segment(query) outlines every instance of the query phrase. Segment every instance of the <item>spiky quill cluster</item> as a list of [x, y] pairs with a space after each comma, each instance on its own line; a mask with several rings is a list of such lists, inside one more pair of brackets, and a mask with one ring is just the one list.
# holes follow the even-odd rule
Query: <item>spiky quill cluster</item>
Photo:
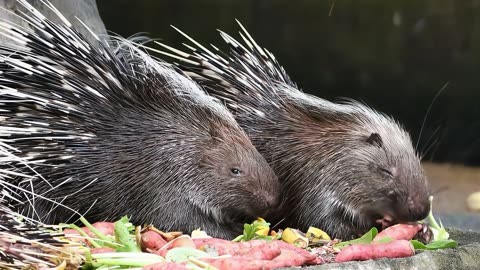
[[10, 146], [4, 143], [0, 143], [0, 166], [3, 168], [10, 168], [0, 170], [0, 188], [2, 192], [0, 199], [0, 269], [10, 270], [31, 269], [42, 269], [53, 268], [61, 265], [66, 269], [77, 269], [83, 260], [81, 253], [81, 247], [79, 243], [70, 241], [63, 237], [58, 226], [48, 225], [39, 222], [24, 216], [14, 210], [10, 203], [17, 202], [21, 199], [26, 197], [31, 198], [36, 198], [37, 194], [32, 190], [24, 190], [13, 185], [9, 182], [12, 177], [22, 178], [24, 182], [29, 182], [34, 178], [35, 172], [31, 171], [30, 174], [19, 173], [12, 164], [19, 162], [25, 162], [15, 155], [15, 150]]

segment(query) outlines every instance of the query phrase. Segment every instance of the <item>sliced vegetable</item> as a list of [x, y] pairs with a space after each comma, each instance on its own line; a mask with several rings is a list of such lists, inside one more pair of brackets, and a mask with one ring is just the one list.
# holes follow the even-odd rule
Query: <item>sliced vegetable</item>
[[162, 247], [167, 243], [163, 238], [161, 235], [154, 231], [150, 230], [147, 231], [141, 234], [140, 241], [140, 246], [141, 246], [143, 250], [157, 250]]
[[326, 241], [330, 241], [331, 239], [329, 235], [325, 232], [322, 230], [315, 227], [309, 227], [309, 228], [307, 231], [306, 236], [309, 240], [310, 244], [314, 244], [319, 243], [326, 240]]
[[282, 240], [286, 242], [294, 245], [301, 248], [306, 248], [309, 244], [309, 240], [304, 233], [299, 230], [290, 228], [286, 228], [283, 232], [281, 238]]

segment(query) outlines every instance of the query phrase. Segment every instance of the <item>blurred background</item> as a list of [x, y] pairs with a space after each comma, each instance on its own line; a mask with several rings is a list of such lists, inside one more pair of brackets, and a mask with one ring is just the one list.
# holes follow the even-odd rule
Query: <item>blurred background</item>
[[[186, 0], [138, 1], [120, 0], [114, 1], [96, 0], [100, 15], [108, 30], [126, 37], [140, 32], [179, 48], [186, 40], [169, 26], [174, 25], [204, 44], [212, 43], [221, 49], [226, 48], [215, 29], [220, 29], [238, 38], [239, 28], [234, 19], [240, 20], [260, 45], [272, 52], [303, 91], [332, 100], [341, 97], [348, 97], [363, 101], [371, 106], [396, 118], [408, 129], [419, 152], [424, 155], [424, 164], [436, 197], [435, 210], [446, 214], [457, 213], [468, 215], [473, 212], [467, 202], [468, 196], [480, 189], [480, 0], [416, 0], [394, 1], [374, 0], [356, 1], [352, 0], [324, 1], [302, 0], [298, 1], [284, 0], [271, 1], [253, 0]], [[480, 229], [480, 221], [477, 216], [470, 214], [472, 226]], [[450, 222], [465, 223], [454, 218]]]

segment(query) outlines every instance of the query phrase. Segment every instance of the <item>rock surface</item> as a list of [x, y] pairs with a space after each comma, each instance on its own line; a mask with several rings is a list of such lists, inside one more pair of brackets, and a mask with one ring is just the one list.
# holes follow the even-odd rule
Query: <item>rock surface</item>
[[[448, 270], [469, 270], [480, 269], [480, 232], [476, 231], [463, 231], [456, 229], [449, 229], [450, 234], [450, 238], [456, 240], [460, 245], [454, 249], [448, 249], [433, 251], [427, 251], [421, 252], [414, 256], [401, 259], [383, 259], [374, 261], [352, 262], [338, 264], [336, 263], [307, 267], [303, 269], [320, 270], [345, 270], [349, 269], [370, 270], [384, 269], [387, 270], [393, 269], [398, 270]], [[297, 268], [282, 268], [285, 269], [299, 269]]]

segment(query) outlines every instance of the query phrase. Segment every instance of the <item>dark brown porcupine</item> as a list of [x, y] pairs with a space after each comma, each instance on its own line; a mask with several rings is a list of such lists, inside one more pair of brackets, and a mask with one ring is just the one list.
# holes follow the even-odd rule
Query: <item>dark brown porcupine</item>
[[24, 215], [49, 224], [69, 221], [73, 209], [84, 215], [89, 221], [114, 220], [128, 214], [134, 224], [152, 223], [160, 229], [190, 231], [199, 227], [216, 237], [231, 238], [242, 231], [243, 224], [263, 215], [277, 204], [280, 186], [277, 178], [263, 157], [257, 151], [226, 108], [178, 70], [148, 55], [129, 41], [118, 38], [108, 44], [97, 38], [97, 45], [84, 39], [54, 7], [46, 3], [64, 23], [57, 24], [50, 21], [23, 0], [18, 1], [29, 10], [21, 17], [36, 30], [21, 29], [14, 24], [2, 23], [0, 33], [11, 38], [11, 44], [0, 48], [0, 140], [9, 144], [25, 163], [5, 164], [0, 169], [11, 165], [21, 172], [28, 167], [36, 171], [35, 179], [26, 182], [14, 176], [8, 181], [25, 189], [30, 188], [55, 202], [25, 197], [22, 204], [14, 204]]
[[383, 227], [393, 223], [419, 220], [427, 216], [429, 209], [427, 182], [418, 156], [412, 144], [408, 133], [393, 119], [355, 101], [335, 103], [301, 92], [271, 53], [259, 46], [241, 25], [243, 30], [240, 34], [244, 45], [220, 30], [221, 36], [230, 48], [229, 53], [223, 53], [215, 45], [211, 51], [177, 29], [195, 45], [187, 47], [194, 53], [187, 53], [160, 43], [168, 52], [161, 52], [180, 60], [179, 66], [213, 95], [224, 101], [240, 125], [247, 133], [255, 146], [267, 160], [283, 184], [286, 201], [279, 218], [285, 218], [280, 226], [292, 226], [305, 230], [310, 226], [320, 227], [335, 237], [346, 239], [364, 232], [373, 226]]

